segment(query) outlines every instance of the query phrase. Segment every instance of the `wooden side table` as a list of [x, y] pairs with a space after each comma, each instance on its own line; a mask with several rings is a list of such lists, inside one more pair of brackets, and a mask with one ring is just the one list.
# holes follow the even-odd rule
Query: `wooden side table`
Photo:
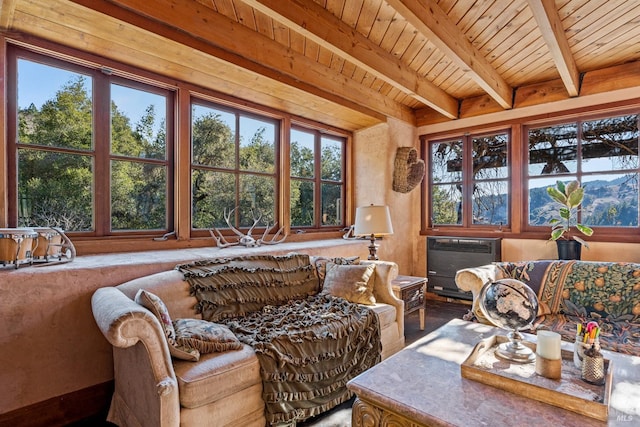
[[420, 311], [420, 330], [425, 330], [425, 295], [427, 284], [427, 279], [423, 277], [419, 277], [399, 275], [397, 278], [392, 281], [392, 289], [396, 297], [403, 300], [405, 304], [404, 305], [405, 314], [413, 313], [416, 309]]

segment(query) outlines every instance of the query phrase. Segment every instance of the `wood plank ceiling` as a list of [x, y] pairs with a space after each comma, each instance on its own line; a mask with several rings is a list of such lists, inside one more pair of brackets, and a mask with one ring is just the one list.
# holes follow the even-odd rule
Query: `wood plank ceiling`
[[600, 84], [611, 76], [629, 75], [622, 85], [639, 87], [638, 66], [640, 55], [640, 2], [621, 0], [177, 0], [4, 0], [0, 8], [0, 25], [7, 37], [24, 41], [33, 35], [215, 90], [349, 130], [366, 127], [391, 117], [417, 125], [440, 122], [538, 103], [583, 95], [585, 76], [592, 73]]

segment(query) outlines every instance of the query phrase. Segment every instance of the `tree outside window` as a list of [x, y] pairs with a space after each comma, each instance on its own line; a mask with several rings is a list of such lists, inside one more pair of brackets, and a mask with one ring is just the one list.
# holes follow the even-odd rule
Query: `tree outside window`
[[15, 57], [18, 129], [15, 155], [17, 160], [17, 210], [18, 226], [55, 226], [71, 232], [87, 232], [100, 236], [124, 231], [165, 230], [169, 227], [167, 179], [169, 164], [167, 145], [168, 92], [80, 67], [28, 53], [28, 58]]
[[[278, 221], [276, 206], [277, 195], [276, 190], [277, 175], [276, 158], [279, 127], [276, 120], [260, 117], [255, 117], [238, 111], [228, 110], [213, 104], [198, 101], [192, 104], [192, 229], [228, 228], [227, 219], [233, 227], [251, 227], [257, 219], [261, 218], [258, 226], [273, 225]], [[234, 213], [230, 216], [224, 217], [230, 212]]]
[[[115, 84], [111, 84], [111, 107], [111, 230], [129, 230], [156, 229], [160, 230], [168, 228], [167, 219], [167, 167], [165, 163], [167, 159], [166, 141], [167, 137], [166, 122], [166, 97], [142, 91], [138, 89]], [[118, 107], [128, 103], [147, 105], [136, 125], [132, 127], [130, 117]]]
[[[280, 150], [281, 132], [290, 132], [291, 127], [281, 130], [281, 125], [295, 119], [283, 113], [276, 117], [273, 111], [260, 115], [256, 105], [252, 110], [231, 106], [228, 99], [220, 103], [193, 96], [190, 118], [175, 120], [176, 93], [190, 89], [178, 87], [158, 76], [158, 84], [151, 82], [149, 74], [137, 78], [129, 67], [126, 76], [117, 69], [97, 69], [79, 52], [77, 61], [72, 58], [61, 58], [9, 44], [7, 51], [7, 93], [16, 97], [8, 100], [8, 227], [60, 227], [75, 237], [137, 236], [158, 235], [172, 231], [176, 224], [190, 224], [192, 237], [209, 236], [209, 228], [250, 228], [259, 217], [258, 228], [273, 225], [299, 227], [309, 231], [339, 230], [344, 227], [346, 183], [345, 169], [346, 133], [336, 129], [318, 131], [311, 122], [295, 126], [293, 142]], [[184, 175], [175, 170], [174, 149], [183, 142], [176, 139], [176, 125], [191, 127], [191, 198], [174, 186], [174, 177]], [[174, 201], [191, 204], [191, 217], [177, 218], [184, 211], [174, 211]], [[281, 218], [280, 207], [290, 205], [290, 218]], [[291, 164], [283, 164], [282, 153], [290, 155]], [[279, 190], [289, 185], [292, 197], [284, 199], [288, 192]]]
[[324, 135], [314, 130], [297, 127], [290, 132], [290, 197], [291, 227], [300, 227], [316, 228], [327, 227], [344, 227], [344, 155], [346, 142], [344, 138]]

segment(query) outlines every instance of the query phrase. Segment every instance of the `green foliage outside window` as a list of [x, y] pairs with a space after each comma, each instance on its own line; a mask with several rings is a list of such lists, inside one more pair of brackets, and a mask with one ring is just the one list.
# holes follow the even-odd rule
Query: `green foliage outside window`
[[[225, 213], [237, 208], [229, 222], [235, 227], [250, 227], [258, 217], [262, 217], [257, 227], [264, 227], [267, 223], [272, 226], [276, 220], [276, 193], [275, 126], [269, 122], [257, 120], [240, 120], [240, 129], [235, 130], [235, 114], [227, 113], [207, 106], [193, 105], [192, 121], [192, 225], [193, 229], [223, 228], [228, 226], [224, 217]], [[255, 130], [249, 124], [258, 126]]]
[[[167, 207], [166, 199], [167, 189], [167, 171], [166, 166], [139, 161], [111, 160], [111, 230], [131, 230], [166, 229]], [[117, 106], [112, 101], [111, 126], [111, 152], [141, 159], [166, 159], [166, 127], [163, 119], [155, 131], [156, 113], [153, 105], [148, 107], [137, 125], [132, 129], [129, 118], [118, 110]]]
[[430, 192], [431, 211], [430, 225], [505, 225], [509, 223], [508, 204], [508, 181], [509, 175], [508, 156], [509, 134], [502, 132], [493, 134], [467, 135], [450, 141], [434, 142], [429, 144], [431, 185]]
[[[93, 173], [93, 163], [91, 155], [92, 143], [92, 102], [85, 88], [85, 77], [80, 77], [61, 88], [54, 98], [44, 103], [40, 109], [32, 105], [18, 112], [19, 122], [18, 141], [25, 146], [18, 150], [18, 195], [22, 209], [19, 220], [19, 226], [58, 226], [67, 230], [80, 231], [91, 230], [93, 225], [92, 205]], [[37, 149], [39, 146], [68, 149], [75, 151], [70, 153]]]
[[[130, 119], [112, 100], [111, 107], [110, 136], [97, 133], [94, 126], [91, 78], [70, 72], [74, 77], [56, 91], [55, 95], [38, 109], [34, 104], [18, 110], [18, 174], [19, 226], [57, 226], [69, 231], [95, 231], [95, 209], [96, 163], [102, 160], [96, 156], [97, 147], [109, 143], [110, 158], [108, 168], [110, 191], [109, 209], [111, 230], [146, 230], [167, 228], [167, 199], [166, 128], [164, 117], [159, 122], [153, 105], [149, 105], [137, 124], [132, 124]], [[34, 84], [32, 80], [21, 84]], [[147, 159], [159, 159], [155, 163]]]
[[[88, 232], [100, 235], [116, 232], [172, 229], [169, 223], [172, 195], [172, 156], [167, 121], [170, 116], [171, 92], [79, 67], [59, 68], [44, 61], [17, 58], [16, 87], [18, 94], [30, 94], [18, 100], [16, 157], [17, 167], [18, 227], [55, 226], [70, 232]], [[249, 227], [261, 215], [260, 228], [277, 222], [279, 164], [277, 143], [280, 139], [279, 121], [226, 107], [214, 108], [212, 104], [194, 102], [191, 129], [192, 229], [227, 228], [224, 212], [236, 208], [229, 221], [236, 227]], [[290, 224], [294, 227], [344, 226], [344, 139], [312, 131], [312, 144], [290, 143]], [[34, 92], [51, 96], [38, 96], [28, 105]], [[95, 111], [108, 113], [108, 117], [98, 117]]]
[[[335, 226], [343, 225], [343, 197], [344, 186], [343, 179], [343, 159], [344, 143], [341, 139], [324, 136], [315, 131], [295, 129], [291, 133], [290, 154], [291, 170], [290, 193], [290, 201], [291, 223], [292, 227]], [[319, 196], [320, 212], [316, 214], [316, 200]], [[320, 176], [316, 176], [316, 167], [319, 163]]]

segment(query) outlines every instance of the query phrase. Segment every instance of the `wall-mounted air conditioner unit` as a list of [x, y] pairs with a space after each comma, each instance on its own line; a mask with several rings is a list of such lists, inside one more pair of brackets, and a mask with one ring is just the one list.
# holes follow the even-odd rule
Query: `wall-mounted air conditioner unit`
[[455, 283], [455, 276], [457, 271], [464, 268], [475, 267], [501, 260], [501, 238], [481, 238], [447, 237], [427, 237], [427, 265], [428, 291], [441, 296], [459, 299], [472, 300], [472, 294], [468, 292], [463, 292], [458, 289]]

